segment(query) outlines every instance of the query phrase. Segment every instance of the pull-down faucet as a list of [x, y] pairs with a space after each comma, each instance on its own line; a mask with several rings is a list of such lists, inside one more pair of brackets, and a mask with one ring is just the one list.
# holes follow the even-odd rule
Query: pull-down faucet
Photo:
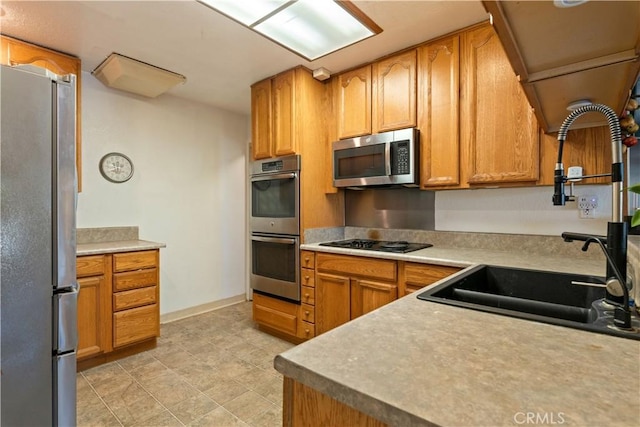
[[629, 293], [626, 282], [627, 272], [627, 244], [628, 230], [622, 214], [623, 196], [622, 190], [624, 171], [622, 159], [621, 134], [618, 117], [610, 107], [600, 104], [589, 104], [573, 110], [561, 125], [558, 134], [559, 145], [557, 162], [555, 167], [553, 205], [564, 205], [568, 198], [565, 194], [565, 183], [569, 180], [564, 174], [564, 167], [562, 161], [563, 145], [570, 127], [577, 118], [588, 112], [598, 112], [604, 114], [607, 118], [610, 134], [612, 150], [612, 167], [611, 171], [612, 191], [612, 218], [608, 223], [606, 240], [599, 236], [584, 235], [575, 233], [562, 233], [566, 241], [581, 240], [586, 242], [583, 250], [587, 250], [589, 242], [598, 242], [605, 252], [607, 260], [607, 279], [615, 279], [621, 282], [623, 294], [623, 301], [616, 300], [607, 290], [606, 299], [616, 305], [614, 323], [618, 327], [627, 329], [631, 327], [631, 313], [628, 305]]

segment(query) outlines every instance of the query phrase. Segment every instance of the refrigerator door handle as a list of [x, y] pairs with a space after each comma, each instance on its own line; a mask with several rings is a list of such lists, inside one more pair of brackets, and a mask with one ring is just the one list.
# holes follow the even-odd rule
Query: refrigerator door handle
[[65, 291], [54, 294], [54, 353], [61, 354], [73, 351], [77, 348], [77, 300], [80, 286], [76, 283], [74, 287], [65, 289]]
[[53, 360], [54, 391], [53, 396], [54, 401], [53, 404], [54, 413], [53, 414], [54, 426], [59, 427], [69, 427], [77, 425], [76, 412], [76, 394], [77, 396], [76, 373], [77, 365], [75, 352], [55, 356]]

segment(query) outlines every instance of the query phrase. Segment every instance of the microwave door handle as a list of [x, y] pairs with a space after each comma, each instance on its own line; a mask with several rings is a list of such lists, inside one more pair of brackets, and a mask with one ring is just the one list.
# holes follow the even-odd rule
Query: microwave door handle
[[386, 144], [385, 142], [385, 172], [386, 176], [390, 176], [391, 174], [391, 144], [387, 142]]
[[297, 177], [297, 173], [293, 172], [291, 173], [275, 174], [267, 175], [253, 176], [251, 179], [252, 182], [263, 181], [278, 179], [294, 179]]
[[252, 236], [251, 240], [255, 241], [271, 243], [277, 243], [295, 245], [296, 242], [295, 239], [285, 238], [263, 237], [257, 236]]

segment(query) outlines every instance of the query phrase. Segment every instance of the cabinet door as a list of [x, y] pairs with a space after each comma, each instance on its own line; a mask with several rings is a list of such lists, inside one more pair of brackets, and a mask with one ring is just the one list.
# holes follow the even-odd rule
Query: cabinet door
[[272, 103], [271, 94], [271, 78], [252, 85], [251, 90], [251, 106], [252, 128], [252, 152], [254, 160], [268, 158], [272, 156], [272, 142], [271, 138], [272, 132], [272, 111], [271, 107]]
[[500, 42], [492, 27], [484, 26], [462, 34], [461, 81], [461, 135], [467, 156], [465, 166], [468, 184], [491, 184], [529, 182], [537, 181], [539, 173], [539, 146], [537, 120], [513, 71]]
[[78, 322], [77, 320], [78, 340], [77, 358], [80, 360], [105, 352], [104, 324], [105, 320], [102, 310], [103, 303], [102, 298], [102, 292], [105, 286], [105, 280], [104, 276], [96, 276], [77, 279], [80, 287], [77, 304]]
[[279, 156], [295, 154], [296, 150], [295, 126], [296, 122], [295, 109], [295, 70], [291, 70], [277, 76], [273, 80], [272, 92], [273, 106], [273, 133], [274, 155]]
[[76, 76], [76, 162], [78, 181], [78, 191], [81, 191], [82, 186], [81, 119], [81, 62], [79, 58], [71, 56], [55, 51], [8, 37], [0, 35], [0, 64], [9, 65], [32, 65], [47, 69], [56, 74], [72, 74]]
[[318, 302], [315, 308], [316, 334], [321, 334], [349, 321], [350, 319], [350, 281], [348, 277], [320, 273], [316, 273], [316, 297]]
[[397, 299], [398, 295], [396, 285], [367, 280], [355, 279], [351, 279], [351, 320]]
[[338, 138], [341, 139], [371, 134], [371, 108], [372, 104], [371, 99], [371, 64], [358, 69], [347, 72], [338, 76]]
[[460, 179], [459, 106], [459, 36], [456, 35], [418, 48], [418, 91], [419, 95], [418, 110], [418, 127], [421, 133], [421, 159], [422, 171], [421, 182], [423, 188], [459, 185]]
[[372, 106], [373, 128], [373, 133], [403, 128], [416, 126], [416, 50], [412, 50], [380, 61], [373, 65], [374, 78], [373, 85], [373, 102]]

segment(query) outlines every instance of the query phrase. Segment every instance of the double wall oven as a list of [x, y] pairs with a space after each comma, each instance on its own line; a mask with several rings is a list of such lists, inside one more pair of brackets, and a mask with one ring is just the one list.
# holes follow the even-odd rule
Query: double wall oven
[[300, 301], [299, 269], [300, 224], [300, 156], [296, 155], [253, 162], [251, 169], [251, 214], [250, 218], [251, 238], [251, 266], [250, 285], [253, 290], [270, 295], [294, 301]]

